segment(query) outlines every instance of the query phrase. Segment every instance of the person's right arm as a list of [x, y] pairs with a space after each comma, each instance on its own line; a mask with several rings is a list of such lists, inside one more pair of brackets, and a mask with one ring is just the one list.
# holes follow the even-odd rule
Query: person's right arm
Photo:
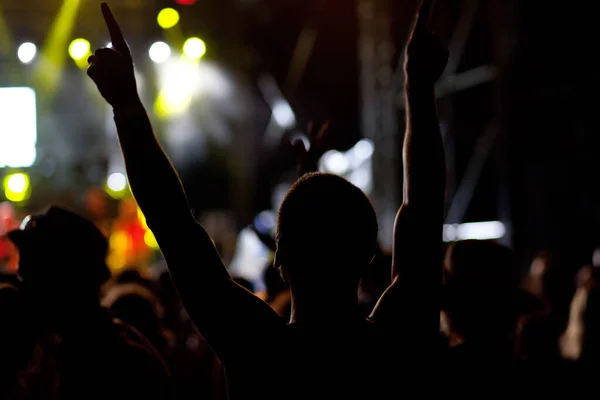
[[255, 341], [269, 337], [269, 330], [280, 325], [280, 319], [267, 304], [234, 282], [227, 271], [208, 234], [195, 220], [191, 213], [183, 188], [176, 172], [153, 132], [150, 121], [137, 93], [132, 61], [128, 47], [115, 20], [107, 6], [103, 3], [102, 10], [111, 34], [113, 49], [99, 49], [90, 59], [88, 73], [97, 85], [104, 98], [112, 105], [119, 138], [132, 191], [166, 259], [171, 275], [186, 309], [198, 329], [214, 349], [224, 364], [239, 351], [260, 347]]
[[392, 284], [382, 296], [372, 315], [373, 320], [402, 327], [416, 338], [435, 337], [439, 330], [439, 299], [442, 280], [442, 235], [445, 187], [445, 161], [443, 144], [438, 122], [435, 97], [435, 84], [446, 65], [448, 54], [439, 41], [426, 30], [426, 24], [432, 0], [424, 0], [406, 49], [405, 72], [406, 128], [403, 152], [404, 178], [404, 199], [397, 215], [394, 230], [394, 242], [392, 266]]

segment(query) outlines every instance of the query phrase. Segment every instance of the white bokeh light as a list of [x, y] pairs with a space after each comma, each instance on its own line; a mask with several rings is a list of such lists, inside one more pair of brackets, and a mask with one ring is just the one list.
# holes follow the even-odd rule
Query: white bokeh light
[[332, 150], [325, 153], [322, 158], [323, 164], [326, 171], [331, 173], [340, 175], [346, 173], [349, 168], [349, 163], [346, 155], [336, 150]]
[[149, 52], [149, 56], [152, 61], [159, 64], [166, 62], [169, 58], [171, 54], [171, 49], [167, 43], [163, 42], [156, 42], [151, 45]]
[[374, 146], [371, 140], [367, 139], [361, 139], [354, 147], [354, 153], [359, 159], [364, 160], [369, 159], [373, 154], [374, 150]]
[[274, 118], [278, 125], [285, 129], [290, 128], [294, 126], [295, 122], [295, 116], [289, 104], [284, 100], [278, 100], [274, 103], [272, 112]]
[[127, 180], [124, 174], [120, 173], [116, 172], [118, 173], [113, 173], [108, 177], [107, 181], [107, 185], [109, 189], [115, 192], [119, 192], [125, 190], [125, 189], [127, 185]]
[[17, 52], [17, 56], [22, 63], [27, 64], [31, 63], [34, 59], [37, 53], [37, 49], [36, 45], [30, 42], [27, 42], [20, 45]]
[[445, 224], [443, 230], [443, 237], [444, 241], [448, 242], [466, 240], [493, 240], [502, 238], [506, 233], [506, 226], [500, 221], [486, 221], [482, 222], [474, 222], [458, 224]]

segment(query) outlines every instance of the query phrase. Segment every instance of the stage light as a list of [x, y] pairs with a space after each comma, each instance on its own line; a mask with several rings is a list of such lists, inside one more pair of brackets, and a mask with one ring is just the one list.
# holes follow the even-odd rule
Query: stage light
[[4, 188], [5, 196], [9, 201], [14, 202], [20, 202], [24, 201], [28, 199], [31, 193], [30, 181], [29, 174], [20, 172], [8, 175], [4, 178]]
[[149, 229], [147, 224], [145, 216], [139, 207], [138, 206], [137, 213], [138, 219], [142, 225], [145, 229]]
[[79, 61], [89, 56], [91, 47], [90, 42], [85, 39], [80, 38], [73, 40], [69, 46], [69, 54], [74, 61]]
[[17, 54], [20, 61], [25, 64], [28, 64], [33, 61], [37, 53], [37, 49], [36, 45], [30, 42], [26, 42], [19, 46]]
[[368, 159], [373, 156], [374, 150], [374, 146], [372, 142], [368, 139], [362, 139], [353, 148], [355, 156], [359, 158], [360, 160], [364, 160]]
[[475, 222], [459, 224], [446, 224], [443, 228], [443, 238], [445, 242], [459, 241], [464, 240], [493, 240], [502, 238], [506, 233], [506, 226], [500, 221], [487, 221], [483, 222]]
[[169, 59], [171, 52], [169, 45], [163, 42], [156, 42], [152, 44], [149, 50], [149, 55], [152, 61], [159, 64], [165, 62]]
[[294, 113], [287, 101], [280, 99], [274, 103], [272, 112], [275, 120], [280, 127], [287, 129], [293, 127], [296, 121]]
[[189, 58], [194, 60], [198, 60], [203, 57], [206, 53], [206, 44], [200, 38], [194, 37], [186, 40], [183, 47], [183, 52], [185, 56]]
[[175, 2], [181, 5], [191, 5], [195, 4], [197, 0], [175, 0]]
[[322, 158], [323, 163], [326, 171], [334, 174], [341, 175], [347, 172], [350, 166], [347, 158], [345, 154], [336, 150], [332, 150], [325, 153]]
[[147, 230], [144, 235], [144, 241], [147, 246], [153, 249], [159, 249], [159, 246], [153, 233], [151, 230]]
[[165, 29], [169, 29], [173, 27], [178, 23], [180, 18], [179, 14], [175, 9], [171, 8], [165, 8], [158, 13], [157, 20], [158, 24], [161, 28]]
[[116, 172], [109, 175], [106, 182], [106, 191], [112, 198], [117, 199], [122, 198], [125, 194], [127, 187], [127, 179], [124, 173]]

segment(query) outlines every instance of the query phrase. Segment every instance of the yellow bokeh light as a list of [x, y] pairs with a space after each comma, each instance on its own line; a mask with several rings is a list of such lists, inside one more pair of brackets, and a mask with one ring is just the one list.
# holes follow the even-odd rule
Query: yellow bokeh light
[[175, 9], [171, 8], [165, 8], [158, 13], [157, 20], [158, 24], [161, 28], [165, 29], [169, 29], [173, 27], [178, 23], [180, 18], [179, 14]]
[[109, 244], [111, 251], [113, 251], [121, 254], [127, 252], [130, 248], [132, 244], [130, 239], [127, 233], [123, 231], [114, 231], [110, 237]]
[[207, 50], [205, 42], [199, 38], [195, 37], [186, 40], [183, 47], [183, 52], [185, 56], [193, 60], [199, 60], [205, 55]]
[[26, 200], [30, 197], [31, 193], [31, 188], [29, 175], [26, 173], [14, 173], [4, 177], [3, 185], [6, 199], [12, 202], [22, 202]]
[[113, 232], [110, 238], [110, 248], [115, 251], [124, 252], [128, 251], [128, 250], [131, 245], [129, 237], [127, 233], [123, 231], [117, 231]]
[[144, 236], [144, 241], [148, 247], [149, 247], [153, 249], [159, 249], [159, 246], [154, 235], [151, 230], [147, 230]]
[[74, 40], [73, 40], [69, 46], [69, 54], [73, 60], [78, 61], [83, 59], [87, 59], [87, 58], [91, 53], [91, 47], [90, 42], [85, 39], [79, 38]]
[[142, 225], [145, 229], [148, 229], [148, 227], [145, 216], [140, 208], [138, 207], [137, 213], [138, 219]]

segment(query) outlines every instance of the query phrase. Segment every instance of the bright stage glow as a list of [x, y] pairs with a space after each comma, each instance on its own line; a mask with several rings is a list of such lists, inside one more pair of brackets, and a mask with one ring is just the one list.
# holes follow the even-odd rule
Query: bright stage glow
[[14, 87], [10, 88], [0, 88], [0, 168], [7, 167], [17, 168], [22, 167], [29, 167], [33, 165], [36, 159], [37, 126], [36, 103], [36, 95], [33, 89], [25, 87]]

